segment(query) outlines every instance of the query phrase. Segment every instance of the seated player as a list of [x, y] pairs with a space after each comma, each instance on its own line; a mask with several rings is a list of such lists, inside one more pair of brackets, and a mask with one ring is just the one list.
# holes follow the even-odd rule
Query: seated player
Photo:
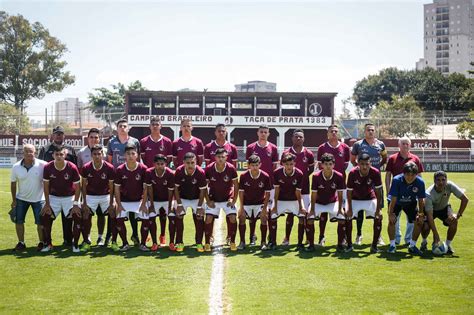
[[261, 165], [260, 157], [256, 155], [251, 155], [248, 159], [248, 170], [240, 175], [239, 188], [240, 209], [238, 214], [239, 218], [239, 227], [240, 243], [237, 249], [244, 249], [246, 245], [245, 241], [246, 217], [250, 222], [250, 245], [255, 245], [254, 240], [256, 222], [259, 218], [261, 221], [260, 230], [261, 228], [261, 250], [267, 250], [267, 244], [265, 243], [268, 227], [268, 208], [270, 196], [270, 192], [272, 189], [270, 178], [268, 174], [260, 169]]
[[184, 164], [178, 167], [175, 172], [175, 196], [177, 204], [175, 213], [176, 239], [176, 251], [181, 253], [184, 249], [183, 237], [184, 229], [183, 216], [185, 215], [188, 208], [192, 209], [193, 218], [196, 230], [195, 235], [196, 248], [198, 252], [204, 252], [202, 241], [204, 230], [204, 217], [205, 213], [203, 209], [203, 204], [207, 188], [206, 176], [204, 170], [200, 167], [196, 165], [196, 154], [189, 152], [184, 155]]
[[[425, 209], [426, 213], [432, 214], [433, 219], [439, 218], [447, 228], [448, 227], [446, 243], [447, 247], [447, 254], [452, 255], [454, 251], [451, 243], [457, 231], [458, 222], [467, 206], [469, 200], [463, 190], [457, 186], [454, 182], [447, 180], [447, 174], [443, 171], [437, 171], [434, 175], [434, 184], [429, 187], [426, 192], [426, 200]], [[455, 213], [449, 203], [449, 199], [452, 192], [461, 202], [457, 213]], [[422, 233], [423, 241], [420, 249], [422, 248], [426, 249], [427, 242], [426, 239], [428, 237], [430, 229], [427, 221], [426, 223], [425, 221]]]
[[[406, 213], [408, 221], [415, 224], [413, 233], [410, 241], [408, 250], [412, 254], [417, 255], [421, 255], [422, 251], [416, 247], [417, 240], [422, 228], [425, 217], [424, 209], [426, 192], [425, 191], [425, 184], [422, 178], [418, 176], [418, 167], [414, 162], [410, 161], [405, 164], [403, 168], [403, 173], [396, 176], [392, 180], [390, 192], [391, 199], [388, 213], [389, 217], [388, 232], [390, 240], [389, 253], [396, 253], [395, 228], [397, 218], [402, 210]], [[433, 230], [436, 245], [439, 241], [439, 237], [434, 224], [432, 214], [428, 213], [426, 215], [429, 225]]]
[[[382, 194], [382, 183], [380, 171], [371, 166], [369, 154], [363, 153], [358, 159], [357, 166], [349, 172], [347, 183], [347, 218], [351, 220], [352, 214], [356, 219], [358, 215], [363, 215], [365, 210], [365, 215], [367, 219], [374, 219], [373, 232], [373, 241], [371, 247], [371, 253], [379, 253], [380, 251], [377, 246], [382, 226], [381, 202]], [[348, 245], [348, 250], [352, 248], [352, 220], [346, 222], [346, 238]]]
[[73, 225], [73, 244], [72, 249], [74, 253], [80, 252], [78, 244], [80, 234], [81, 222], [81, 210], [79, 206], [80, 188], [80, 176], [77, 167], [71, 162], [65, 160], [66, 154], [66, 148], [61, 145], [52, 145], [54, 160], [45, 165], [43, 173], [44, 186], [45, 204], [41, 212], [41, 220], [43, 227], [43, 236], [44, 246], [41, 252], [48, 252], [53, 249], [51, 235], [52, 223], [62, 211], [69, 225], [72, 219]]
[[305, 205], [303, 205], [302, 195], [301, 193], [304, 173], [295, 167], [295, 154], [287, 153], [282, 156], [281, 162], [284, 166], [274, 171], [274, 187], [275, 191], [274, 200], [274, 205], [270, 217], [270, 242], [267, 247], [270, 249], [276, 249], [277, 223], [278, 217], [288, 213], [293, 215], [299, 217], [298, 230], [298, 249], [303, 249], [304, 223], [304, 219], [306, 215]]
[[[130, 213], [137, 215], [140, 213], [147, 213], [146, 201], [147, 199], [145, 187], [145, 174], [147, 169], [145, 165], [137, 161], [138, 157], [137, 148], [132, 144], [127, 144], [125, 148], [125, 156], [126, 162], [121, 165], [116, 169], [115, 184], [116, 215], [116, 219], [114, 218], [115, 227], [113, 226], [112, 244], [111, 247], [113, 251], [127, 251], [130, 247], [127, 238], [127, 233], [125, 223]], [[116, 242], [117, 238], [117, 232], [120, 236], [124, 245], [119, 248]], [[142, 243], [139, 248], [144, 251], [150, 250]]]
[[90, 234], [92, 222], [91, 215], [95, 215], [99, 207], [104, 215], [115, 211], [113, 200], [114, 182], [115, 171], [113, 165], [103, 160], [103, 149], [101, 145], [96, 145], [91, 148], [92, 161], [88, 162], [81, 168], [82, 186], [82, 233], [84, 241], [81, 248], [83, 252], [90, 250]]
[[239, 188], [237, 171], [233, 165], [227, 161], [228, 151], [224, 148], [218, 148], [215, 152], [215, 161], [208, 166], [205, 171], [209, 188], [209, 192], [206, 196], [206, 208], [205, 237], [205, 252], [211, 251], [211, 247], [210, 242], [213, 230], [214, 219], [218, 218], [221, 209], [224, 211], [229, 222], [228, 227], [228, 235], [230, 239], [230, 248], [232, 252], [238, 250], [235, 242], [237, 227], [236, 215], [237, 213], [235, 205]]
[[[159, 247], [157, 240], [157, 233], [156, 216], [160, 213], [170, 214], [172, 207], [174, 195], [174, 173], [171, 169], [167, 167], [167, 156], [158, 153], [154, 158], [154, 167], [147, 169], [145, 177], [145, 181], [148, 188], [149, 210], [149, 214], [142, 214], [142, 224], [148, 225], [153, 244], [150, 251], [157, 251]], [[164, 238], [166, 226], [161, 226], [160, 245], [165, 246], [161, 242]], [[170, 220], [170, 237], [174, 237], [174, 224]], [[170, 238], [170, 249], [174, 249], [174, 240]], [[147, 233], [142, 235], [142, 246], [147, 237]], [[144, 234], [147, 229], [144, 229]], [[160, 218], [160, 224], [162, 221]]]
[[337, 232], [338, 236], [338, 240], [337, 251], [340, 252], [344, 251], [343, 243], [345, 236], [346, 213], [343, 208], [343, 193], [345, 189], [344, 179], [342, 174], [334, 170], [335, 159], [332, 154], [326, 153], [321, 156], [321, 162], [323, 169], [313, 174], [312, 179], [312, 185], [311, 204], [310, 211], [308, 215], [307, 230], [307, 235], [309, 244], [307, 248], [308, 251], [314, 251], [314, 219], [318, 220], [322, 213], [328, 213], [331, 222], [338, 222]]

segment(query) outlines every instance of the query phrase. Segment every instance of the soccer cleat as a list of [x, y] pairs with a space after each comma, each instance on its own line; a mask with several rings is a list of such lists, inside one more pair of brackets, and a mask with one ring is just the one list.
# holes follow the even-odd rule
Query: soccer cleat
[[378, 244], [378, 246], [382, 246], [386, 245], [381, 235], [378, 240], [377, 246]]
[[284, 238], [281, 244], [283, 246], [288, 246], [289, 244], [289, 240], [286, 238]]
[[105, 245], [105, 241], [102, 237], [98, 237], [97, 242], [97, 246], [103, 246]]
[[238, 249], [241, 250], [245, 249], [246, 245], [245, 242], [241, 241], [239, 245], [238, 244]]
[[178, 245], [177, 243], [176, 251], [179, 252], [183, 252], [184, 248], [184, 244], [183, 243], [179, 243]]
[[80, 253], [81, 251], [79, 247], [77, 245], [77, 247], [73, 245], [72, 248], [73, 253]]
[[272, 243], [274, 242], [269, 242], [267, 246], [269, 250], [276, 250], [277, 248], [276, 244]]
[[176, 251], [176, 247], [174, 243], [170, 243], [169, 246], [170, 251]]
[[424, 240], [421, 242], [420, 249], [422, 251], [427, 251], [427, 242], [428, 241]]
[[130, 245], [128, 244], [124, 244], [119, 250], [122, 252], [128, 251], [130, 249]]
[[26, 246], [24, 242], [18, 242], [14, 249], [12, 250], [15, 251], [22, 251], [26, 250]]
[[392, 245], [391, 244], [388, 250], [388, 253], [396, 253], [396, 246]]
[[132, 235], [131, 240], [134, 244], [134, 246], [138, 246], [140, 243], [140, 242], [137, 236], [133, 236]]
[[49, 245], [45, 245], [42, 249], [41, 252], [49, 252], [53, 250], [53, 247], [50, 243]]
[[354, 248], [353, 247], [352, 245], [348, 245], [348, 247], [343, 251], [347, 252], [345, 253], [352, 252]]
[[381, 253], [381, 250], [376, 246], [371, 246], [370, 253], [374, 254], [379, 253]]
[[161, 246], [165, 246], [166, 244], [166, 236], [164, 235], [160, 235], [159, 238], [160, 244]]
[[256, 245], [257, 237], [256, 235], [253, 235], [250, 240], [250, 246], [254, 246]]
[[304, 250], [304, 245], [302, 244], [297, 244], [296, 249], [296, 251], [300, 251]]
[[107, 247], [110, 243], [111, 245], [111, 238], [109, 237], [107, 238], [106, 236], [105, 241], [103, 246]]
[[358, 235], [356, 236], [355, 245], [362, 245], [362, 239], [363, 239], [362, 235]]
[[415, 246], [410, 246], [408, 249], [409, 253], [413, 254], [414, 255], [421, 255], [424, 253]]
[[233, 251], [237, 251], [237, 246], [235, 242], [231, 242], [230, 245], [230, 250]]
[[205, 244], [204, 249], [205, 252], [211, 252], [212, 251], [211, 246], [210, 244]]
[[89, 243], [85, 242], [81, 245], [80, 251], [82, 252], [86, 252], [90, 250], [91, 246]]
[[155, 243], [154, 243], [151, 248], [151, 251], [154, 252], [158, 251], [159, 247], [159, 245]]
[[325, 245], [326, 240], [325, 237], [324, 237], [320, 238], [320, 239], [318, 243], [319, 246], [324, 247]]
[[308, 245], [305, 249], [306, 252], [314, 252], [315, 250], [315, 246], [313, 245]]
[[449, 245], [446, 253], [448, 255], [454, 255], [455, 251], [454, 250], [451, 246], [452, 245]]
[[41, 241], [40, 241], [37, 246], [37, 249], [35, 249], [39, 252], [43, 249], [44, 245], [45, 244]]
[[149, 252], [150, 250], [146, 245], [142, 244], [140, 244], [139, 247], [140, 250], [144, 252]]
[[120, 249], [120, 248], [116, 242], [112, 242], [110, 247], [114, 252], [118, 252]]
[[341, 245], [337, 245], [336, 250], [336, 252], [341, 253], [345, 252], [345, 250], [343, 246]]
[[262, 242], [260, 249], [263, 251], [269, 250], [268, 249], [268, 247], [266, 243]]
[[202, 244], [197, 244], [196, 246], [196, 250], [199, 252], [204, 252], [204, 249]]

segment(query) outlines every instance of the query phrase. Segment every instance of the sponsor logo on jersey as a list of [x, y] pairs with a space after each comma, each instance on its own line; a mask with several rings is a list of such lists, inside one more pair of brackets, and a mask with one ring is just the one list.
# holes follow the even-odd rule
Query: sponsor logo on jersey
[[107, 180], [107, 175], [104, 173], [101, 174], [101, 179], [105, 180], [106, 178]]

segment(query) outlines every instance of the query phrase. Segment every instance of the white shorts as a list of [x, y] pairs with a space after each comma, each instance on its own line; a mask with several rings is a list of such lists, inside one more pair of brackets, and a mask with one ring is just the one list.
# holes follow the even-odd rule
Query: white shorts
[[246, 216], [248, 219], [252, 218], [252, 216], [255, 218], [259, 218], [262, 210], [263, 205], [261, 204], [259, 205], [244, 205], [244, 209]]
[[279, 200], [277, 204], [277, 213], [271, 215], [271, 218], [274, 219], [285, 214], [286, 213], [291, 213], [295, 215], [296, 216], [301, 216], [303, 217], [305, 215], [300, 215], [298, 200], [289, 201], [285, 201]]
[[270, 195], [268, 203], [268, 208], [271, 209], [274, 201], [275, 189], [273, 188], [272, 190], [271, 188]]
[[55, 217], [57, 218], [61, 211], [62, 211], [67, 218], [70, 214], [70, 210], [73, 208], [74, 196], [63, 196], [59, 197], [59, 196], [50, 195], [50, 205]]
[[[192, 208], [192, 212], [194, 215], [197, 211], [197, 208], [199, 200], [199, 199], [190, 200], [186, 199], [181, 199], [181, 202], [183, 206], [184, 210], [184, 211], [180, 213], [176, 213], [178, 215], [186, 215], [186, 212], [188, 208]], [[168, 216], [175, 216], [175, 214], [170, 212]], [[176, 210], [177, 208], [177, 203], [176, 205]], [[175, 211], [177, 212], [177, 210]]]
[[[357, 219], [358, 213], [359, 211], [364, 210], [366, 218], [371, 218], [371, 219], [375, 218], [376, 209], [377, 201], [376, 199], [372, 199], [370, 200], [352, 200], [352, 207], [353, 217]], [[348, 209], [348, 206], [345, 208]]]
[[[157, 214], [158, 216], [160, 212], [160, 209], [164, 209], [165, 213], [168, 215], [169, 210], [168, 207], [168, 201], [154, 201], [154, 207]], [[175, 206], [175, 201], [173, 200], [171, 204], [171, 205], [172, 210]]]
[[302, 198], [303, 204], [306, 208], [308, 211], [310, 207], [310, 194], [305, 194], [301, 196], [303, 197]]
[[125, 209], [116, 217], [119, 218], [128, 218], [129, 213], [139, 213], [140, 201], [137, 201], [133, 202], [121, 202], [122, 206]]
[[211, 208], [206, 204], [204, 208], [206, 214], [212, 215], [216, 218], [218, 218], [220, 213], [220, 210], [223, 209], [226, 215], [227, 216], [233, 214], [237, 214], [237, 210], [235, 206], [231, 207], [227, 206], [227, 202], [215, 202], [215, 208]]
[[344, 220], [345, 216], [341, 214], [339, 216], [338, 213], [338, 202], [328, 204], [324, 205], [316, 203], [315, 206], [315, 217], [307, 217], [310, 218], [319, 219], [322, 213], [327, 213], [329, 214], [329, 218], [331, 221], [340, 220]]
[[87, 199], [86, 197], [88, 207], [92, 210], [91, 211], [95, 214], [99, 206], [100, 206], [101, 209], [103, 214], [107, 213], [107, 210], [110, 204], [109, 202], [110, 200], [110, 196], [108, 195], [87, 195]]

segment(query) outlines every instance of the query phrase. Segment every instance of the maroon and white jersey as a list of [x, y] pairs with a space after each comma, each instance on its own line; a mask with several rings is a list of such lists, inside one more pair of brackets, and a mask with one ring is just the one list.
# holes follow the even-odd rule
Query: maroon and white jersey
[[418, 172], [420, 173], [424, 172], [423, 165], [420, 160], [419, 157], [409, 152], [408, 155], [406, 159], [401, 156], [399, 151], [396, 153], [391, 155], [388, 159], [386, 167], [386, 171], [390, 171], [391, 172], [393, 176], [399, 175], [399, 174], [403, 173], [403, 168], [406, 163], [410, 161], [414, 162], [416, 164], [418, 168]]
[[376, 199], [375, 189], [382, 188], [382, 183], [380, 171], [373, 167], [370, 167], [369, 172], [365, 177], [361, 175], [359, 165], [350, 171], [348, 177], [347, 186], [347, 190], [352, 191], [352, 199], [357, 200], [367, 200]]
[[175, 169], [176, 169], [183, 164], [184, 155], [189, 152], [193, 152], [196, 156], [203, 156], [204, 152], [204, 147], [203, 143], [199, 138], [193, 137], [188, 141], [183, 140], [181, 136], [173, 142], [172, 149], [173, 157], [176, 158], [176, 162]]
[[311, 166], [313, 166], [315, 161], [313, 152], [305, 147], [298, 153], [292, 147], [282, 152], [282, 159], [284, 154], [290, 153], [296, 156], [295, 162], [295, 166], [303, 173], [302, 194], [309, 194], [309, 176], [312, 174], [309, 170]]
[[[340, 173], [345, 177], [345, 171], [347, 167], [350, 160], [350, 150], [349, 146], [342, 142], [338, 142], [338, 145], [335, 147], [331, 146], [328, 141], [318, 147], [317, 156], [317, 160], [320, 162], [323, 154], [328, 153], [332, 154], [335, 159], [335, 164], [334, 169]], [[322, 165], [320, 165], [319, 168], [322, 169]]]
[[253, 143], [248, 145], [246, 151], [246, 159], [248, 160], [250, 156], [254, 154], [260, 157], [262, 165], [260, 169], [265, 172], [270, 176], [271, 183], [273, 184], [273, 172], [274, 170], [273, 165], [278, 162], [279, 157], [278, 156], [278, 151], [277, 147], [273, 144], [269, 142], [267, 142], [266, 146], [262, 147], [256, 142]]
[[224, 202], [228, 200], [233, 197], [233, 180], [238, 179], [238, 175], [236, 169], [231, 163], [227, 162], [226, 163], [223, 171], [219, 172], [216, 167], [217, 167], [215, 162], [206, 167], [205, 171], [208, 182], [209, 188], [209, 195], [210, 199], [216, 202]]
[[106, 195], [110, 194], [109, 185], [109, 181], [114, 180], [115, 174], [114, 166], [106, 161], [102, 161], [101, 168], [95, 169], [93, 161], [90, 161], [83, 166], [80, 172], [81, 176], [87, 180], [87, 185], [86, 189], [87, 191], [87, 195]]
[[171, 140], [165, 136], [161, 135], [158, 141], [154, 141], [150, 135], [145, 137], [140, 140], [140, 147], [142, 162], [148, 167], [154, 167], [154, 158], [157, 154], [161, 154], [169, 158], [173, 157], [173, 144]]
[[142, 198], [145, 180], [145, 175], [147, 168], [143, 163], [137, 163], [137, 167], [133, 170], [129, 170], [126, 163], [119, 166], [116, 170], [115, 185], [120, 185], [120, 194], [122, 202], [129, 202], [140, 201]]
[[279, 193], [278, 200], [289, 201], [297, 200], [296, 194], [296, 190], [302, 190], [303, 175], [302, 171], [295, 167], [293, 173], [290, 175], [286, 175], [284, 167], [280, 167], [280, 168], [274, 171], [274, 186], [279, 188]]
[[170, 168], [166, 167], [162, 175], [159, 177], [154, 167], [147, 169], [145, 176], [145, 181], [147, 186], [152, 186], [153, 190], [153, 201], [156, 201], [160, 202], [164, 201], [168, 201], [168, 196], [169, 190], [174, 190], [175, 185], [174, 180], [174, 172]]
[[244, 205], [259, 205], [264, 204], [265, 192], [270, 192], [272, 188], [269, 175], [261, 169], [258, 176], [254, 178], [251, 174], [250, 169], [241, 174], [240, 179], [239, 190], [244, 192]]
[[228, 157], [226, 161], [233, 162], [238, 160], [237, 149], [235, 145], [226, 141], [223, 146], [218, 145], [216, 141], [214, 140], [213, 140], [205, 146], [204, 151], [204, 159], [206, 160], [206, 164], [209, 160], [209, 164], [215, 161], [215, 154], [216, 150], [220, 148], [224, 148], [228, 153]]
[[186, 170], [185, 165], [182, 165], [176, 169], [175, 174], [175, 184], [178, 188], [180, 198], [184, 199], [191, 200], [199, 199], [200, 190], [207, 187], [206, 175], [204, 171], [201, 167], [197, 166], [192, 174], [188, 174]]
[[63, 169], [59, 170], [55, 167], [54, 160], [45, 165], [43, 173], [43, 180], [49, 182], [49, 194], [60, 197], [73, 196], [75, 193], [74, 184], [79, 184], [80, 180], [79, 172], [77, 168], [73, 163], [69, 161], [65, 161], [65, 165]]
[[345, 188], [345, 184], [343, 176], [340, 172], [334, 170], [330, 178], [325, 178], [321, 170], [314, 173], [312, 179], [312, 191], [317, 193], [317, 198], [316, 203], [324, 205], [336, 202], [338, 197], [337, 196], [337, 191], [343, 191]]

